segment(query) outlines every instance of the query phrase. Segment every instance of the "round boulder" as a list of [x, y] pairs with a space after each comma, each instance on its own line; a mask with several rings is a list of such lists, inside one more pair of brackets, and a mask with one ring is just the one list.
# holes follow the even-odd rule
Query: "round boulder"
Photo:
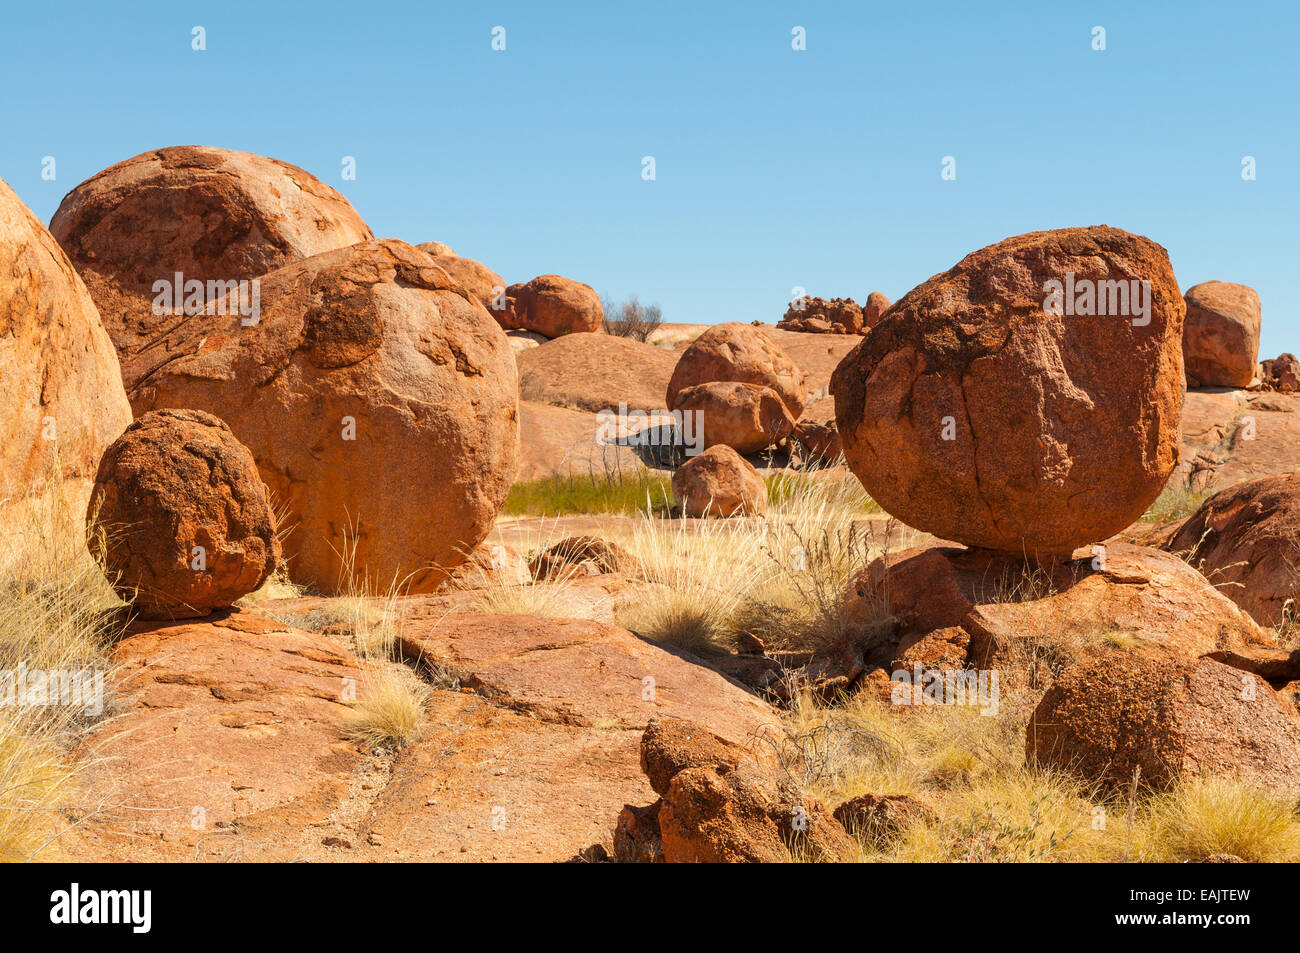
[[1026, 761], [1067, 771], [1088, 781], [1119, 788], [1131, 783], [1136, 771], [1143, 786], [1165, 789], [1182, 776], [1231, 775], [1292, 798], [1300, 796], [1300, 718], [1294, 705], [1257, 676], [1209, 658], [1179, 659], [1137, 651], [1117, 650], [1099, 659], [1075, 665], [1063, 672], [1049, 688], [1031, 716], [1026, 735]]
[[675, 471], [671, 479], [672, 490], [683, 517], [725, 517], [760, 514], [766, 511], [767, 497], [766, 484], [753, 466], [729, 446], [716, 445], [691, 458]]
[[881, 507], [914, 528], [976, 547], [1054, 558], [1116, 533], [1137, 519], [1162, 490], [1178, 459], [1183, 392], [1182, 339], [1183, 304], [1165, 249], [1148, 239], [1107, 226], [1030, 233], [981, 249], [909, 292], [836, 368], [831, 383], [839, 434], [849, 466]]
[[550, 338], [577, 332], [600, 332], [603, 327], [603, 307], [597, 293], [589, 285], [557, 275], [542, 275], [527, 282], [510, 286], [506, 291], [507, 313], [502, 325], [508, 329], [521, 329], [535, 332]]
[[1183, 347], [1188, 386], [1244, 387], [1250, 385], [1255, 375], [1261, 332], [1261, 305], [1257, 293], [1248, 286], [1220, 281], [1207, 281], [1189, 288], [1185, 296], [1186, 316]]
[[873, 291], [868, 296], [862, 308], [865, 329], [873, 329], [890, 305], [888, 298], [880, 292]]
[[160, 410], [142, 415], [107, 449], [100, 464], [88, 511], [88, 541], [121, 598], [133, 602], [141, 616], [152, 620], [202, 617], [256, 590], [275, 570], [281, 551], [271, 499], [251, 453], [217, 416], [193, 410]]
[[[186, 299], [202, 284], [199, 295], [204, 303], [226, 296], [226, 283], [253, 279], [293, 261], [372, 238], [370, 230], [342, 195], [302, 169], [284, 162], [254, 154], [201, 146], [178, 146], [147, 152], [107, 168], [76, 187], [64, 198], [49, 227], [82, 276], [123, 359], [149, 344], [158, 333], [185, 319]], [[176, 292], [178, 274], [183, 297]]]
[[1195, 566], [1216, 588], [1263, 625], [1274, 626], [1300, 617], [1300, 590], [1300, 473], [1260, 477], [1238, 483], [1208, 498], [1164, 547], [1182, 556]]
[[4, 181], [0, 179], [0, 500], [12, 500], [41, 490], [51, 476], [73, 484], [82, 504], [104, 450], [132, 420], [117, 357], [90, 295], [60, 246]]
[[704, 448], [723, 444], [743, 454], [761, 452], [793, 432], [795, 423], [781, 398], [770, 387], [732, 381], [717, 381], [688, 387], [679, 392], [675, 409], [684, 413], [699, 413], [695, 433], [702, 434]]
[[460, 286], [471, 294], [500, 321], [505, 319], [506, 298], [505, 291], [507, 286], [501, 276], [476, 260], [458, 256], [441, 242], [430, 242], [414, 246], [430, 255], [438, 266], [444, 269]]
[[478, 301], [425, 254], [399, 240], [369, 241], [295, 263], [263, 278], [261, 321], [244, 327], [237, 318], [208, 318], [212, 326], [163, 342], [167, 352], [131, 394], [136, 411], [165, 407], [190, 407], [222, 414], [238, 437], [252, 450], [262, 476], [288, 514], [285, 547], [291, 578], [327, 593], [345, 590], [356, 580], [386, 587], [394, 583], [413, 592], [433, 590], [484, 539], [504, 501], [518, 464], [518, 382], [514, 356], [504, 333]]
[[674, 411], [680, 392], [695, 385], [719, 381], [732, 381], [769, 387], [780, 397], [792, 417], [797, 419], [805, 407], [805, 384], [803, 375], [799, 368], [780, 346], [763, 330], [738, 322], [725, 322], [711, 327], [694, 340], [682, 353], [669, 381], [666, 394], [667, 408]]

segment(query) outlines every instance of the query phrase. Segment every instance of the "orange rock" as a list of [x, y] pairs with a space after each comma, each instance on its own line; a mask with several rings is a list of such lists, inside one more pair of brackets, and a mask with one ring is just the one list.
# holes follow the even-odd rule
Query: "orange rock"
[[80, 273], [122, 358], [138, 353], [160, 333], [187, 320], [184, 315], [154, 314], [155, 281], [173, 282], [178, 271], [186, 281], [217, 282], [251, 280], [299, 259], [371, 239], [373, 234], [342, 195], [299, 167], [258, 155], [203, 146], [177, 146], [143, 153], [105, 169], [73, 189], [63, 200], [49, 227]]
[[863, 309], [849, 298], [826, 299], [817, 297], [799, 299], [791, 303], [777, 327], [785, 331], [848, 334], [861, 334], [866, 330], [863, 320]]
[[287, 508], [285, 550], [291, 578], [327, 593], [347, 588], [344, 553], [351, 560], [353, 573], [383, 587], [395, 582], [415, 592], [433, 590], [488, 533], [514, 478], [518, 457], [517, 379], [514, 359], [505, 335], [481, 305], [424, 254], [397, 240], [361, 243], [296, 263], [263, 278], [261, 323], [244, 328], [235, 317], [217, 333], [196, 339], [193, 328], [160, 344], [156, 368], [143, 376], [131, 397], [138, 411], [159, 407], [192, 407], [221, 415], [254, 456], [278, 506]]
[[1037, 567], [1011, 555], [936, 545], [921, 546], [878, 558], [852, 580], [844, 601], [845, 636], [820, 666], [822, 677], [841, 675], [853, 684], [872, 669], [909, 670], [917, 663], [924, 669], [974, 669], [1027, 670], [1031, 683], [1044, 683], [1063, 666], [1109, 654], [1117, 646], [1130, 645], [1178, 658], [1194, 658], [1217, 649], [1248, 650], [1273, 644], [1270, 635], [1183, 561], [1162, 551], [1112, 541], [1096, 552], [1081, 550], [1072, 562]]
[[769, 387], [777, 393], [793, 417], [797, 419], [805, 407], [805, 387], [803, 374], [792, 360], [765, 331], [739, 322], [728, 322], [711, 327], [698, 337], [684, 350], [668, 383], [666, 398], [668, 410], [677, 409], [680, 393], [687, 388], [699, 384], [720, 381], [732, 381]]
[[1263, 379], [1268, 386], [1275, 390], [1285, 393], [1293, 393], [1300, 390], [1300, 362], [1294, 354], [1284, 353], [1277, 358], [1263, 361], [1261, 366]]
[[683, 389], [678, 393], [676, 409], [684, 413], [699, 413], [701, 422], [696, 432], [702, 434], [705, 448], [720, 445], [729, 447], [741, 454], [757, 453], [770, 447], [790, 434], [794, 428], [794, 421], [779, 395], [769, 387], [732, 381], [719, 381], [695, 385]]
[[835, 419], [833, 401], [828, 398], [812, 403], [795, 424], [792, 437], [802, 449], [808, 460], [825, 465], [832, 465], [840, 461], [843, 451]]
[[765, 483], [754, 467], [734, 450], [724, 445], [717, 445], [690, 459], [673, 473], [671, 484], [675, 499], [682, 515], [694, 517], [724, 517], [760, 514], [766, 512], [767, 492]]
[[[650, 848], [643, 853], [659, 854], [666, 863], [721, 862], [785, 862], [793, 854], [819, 860], [843, 859], [851, 851], [851, 840], [822, 804], [789, 781], [775, 776], [760, 762], [690, 722], [651, 723], [642, 739], [642, 765], [662, 800], [646, 814], [657, 814], [660, 838], [657, 844], [643, 833], [636, 839]], [[627, 829], [627, 821], [620, 815], [620, 825]]]
[[914, 824], [937, 821], [938, 815], [932, 808], [915, 798], [907, 795], [885, 795], [863, 794], [841, 804], [833, 810], [833, 816], [851, 833], [879, 847], [885, 847], [899, 836], [904, 829]]
[[98, 724], [78, 750], [88, 788], [87, 801], [101, 805], [69, 839], [71, 854], [89, 859], [236, 859], [295, 860], [312, 854], [311, 831], [343, 803], [363, 757], [343, 736], [351, 692], [365, 693], [365, 677], [356, 660], [319, 636], [287, 628], [242, 610], [210, 621], [178, 624], [140, 624], [114, 647], [116, 716]]
[[673, 353], [650, 344], [608, 334], [579, 332], [564, 335], [517, 354], [521, 399], [597, 413], [604, 411], [617, 412], [624, 402], [629, 410], [662, 411], [664, 390], [676, 363]]
[[220, 419], [200, 411], [165, 410], [146, 413], [106, 450], [98, 471], [87, 516], [90, 551], [100, 557], [117, 593], [148, 620], [201, 617], [258, 589], [276, 568], [281, 550], [268, 490], [259, 476], [253, 457]]
[[506, 292], [508, 307], [503, 328], [518, 328], [539, 333], [549, 338], [556, 338], [566, 334], [584, 332], [596, 333], [602, 330], [603, 309], [599, 296], [589, 285], [557, 275], [542, 275], [526, 283], [511, 285]]
[[1208, 498], [1163, 548], [1180, 555], [1197, 568], [1224, 594], [1262, 625], [1275, 626], [1300, 613], [1300, 545], [1300, 473], [1258, 478], [1239, 483]]
[[105, 448], [130, 423], [130, 411], [122, 385], [118, 360], [89, 294], [56, 241], [5, 183], [0, 179], [0, 407], [0, 500], [12, 500], [40, 490], [59, 464], [58, 477], [74, 484], [82, 502]]
[[585, 619], [560, 619], [529, 616], [441, 612], [432, 617], [409, 616], [398, 639], [398, 649], [406, 659], [439, 666], [459, 678], [462, 685], [487, 699], [545, 720], [572, 725], [617, 725], [623, 729], [641, 730], [656, 716], [689, 717], [730, 741], [746, 745], [757, 733], [770, 729], [774, 720], [770, 707], [689, 656], [672, 653], [617, 626]]
[[1184, 359], [1189, 386], [1214, 386], [1245, 387], [1251, 383], [1255, 375], [1261, 328], [1261, 306], [1257, 293], [1249, 286], [1219, 281], [1207, 281], [1192, 287], [1185, 293], [1186, 317], [1183, 343]]
[[1210, 659], [1176, 659], [1131, 651], [1117, 652], [1067, 670], [1049, 688], [1032, 715], [1026, 734], [1026, 757], [1030, 762], [1066, 770], [1084, 779], [1119, 786], [1131, 783], [1135, 770], [1140, 769], [1140, 782], [1157, 789], [1167, 787], [1180, 775], [1230, 774], [1293, 798], [1300, 795], [1300, 714], [1258, 677]]
[[619, 572], [629, 572], [635, 570], [635, 560], [628, 551], [621, 546], [596, 536], [582, 535], [567, 537], [538, 554], [528, 565], [532, 575], [536, 579], [555, 580]]
[[[837, 368], [831, 382], [839, 431], [849, 466], [881, 507], [914, 528], [969, 545], [1030, 555], [1056, 556], [1111, 535], [1135, 521], [1162, 490], [1178, 458], [1178, 421], [1183, 398], [1181, 339], [1183, 304], [1165, 250], [1150, 240], [1102, 225], [1021, 235], [980, 250], [905, 295]], [[1115, 280], [1114, 294], [1093, 295], [1091, 309], [1082, 290]], [[1051, 294], [1071, 286], [1077, 298], [1056, 309]], [[1118, 294], [1120, 283], [1138, 291], [1126, 310]], [[1144, 317], [1142, 284], [1150, 282]], [[1104, 301], [1108, 315], [1091, 314]]]
[[873, 291], [868, 296], [862, 308], [865, 329], [869, 330], [874, 327], [891, 305], [887, 297], [879, 292]]
[[437, 265], [445, 270], [458, 285], [482, 303], [496, 319], [504, 314], [506, 283], [500, 275], [476, 260], [459, 256], [440, 242], [419, 243], [415, 247], [429, 254]]

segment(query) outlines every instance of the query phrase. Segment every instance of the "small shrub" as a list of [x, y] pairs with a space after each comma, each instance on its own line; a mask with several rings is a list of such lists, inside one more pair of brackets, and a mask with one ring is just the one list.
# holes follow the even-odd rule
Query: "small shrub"
[[661, 308], [657, 305], [642, 306], [635, 295], [620, 303], [609, 301], [603, 302], [605, 333], [642, 342], [646, 342], [650, 336], [662, 323]]

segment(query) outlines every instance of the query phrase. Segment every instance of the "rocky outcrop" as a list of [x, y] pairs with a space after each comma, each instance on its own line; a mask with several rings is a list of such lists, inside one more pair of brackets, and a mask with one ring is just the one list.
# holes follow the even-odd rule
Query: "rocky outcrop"
[[736, 322], [728, 322], [711, 327], [693, 341], [682, 353], [668, 383], [665, 399], [669, 410], [676, 409], [682, 391], [695, 385], [720, 381], [731, 381], [768, 387], [777, 393], [793, 417], [797, 419], [805, 407], [805, 388], [803, 374], [790, 358], [763, 330]]
[[1300, 527], [1300, 473], [1249, 479], [1209, 497], [1164, 546], [1196, 567], [1220, 591], [1263, 625], [1275, 626], [1300, 617]]
[[532, 331], [553, 339], [567, 334], [601, 332], [603, 319], [603, 309], [599, 296], [590, 285], [557, 275], [542, 275], [527, 282], [509, 286], [506, 292], [506, 307], [501, 325], [506, 328]]
[[1205, 774], [1234, 776], [1292, 798], [1300, 796], [1300, 714], [1258, 677], [1209, 658], [1176, 659], [1127, 650], [1070, 668], [1053, 683], [1035, 709], [1026, 732], [1026, 757], [1031, 763], [1066, 770], [1084, 779], [1116, 787], [1132, 783], [1136, 771], [1141, 783], [1160, 790], [1180, 777]]
[[704, 448], [720, 445], [729, 447], [741, 454], [757, 453], [767, 449], [790, 435], [796, 424], [779, 395], [769, 387], [731, 381], [720, 381], [689, 386], [678, 393], [676, 410], [697, 415], [693, 432], [702, 434]]

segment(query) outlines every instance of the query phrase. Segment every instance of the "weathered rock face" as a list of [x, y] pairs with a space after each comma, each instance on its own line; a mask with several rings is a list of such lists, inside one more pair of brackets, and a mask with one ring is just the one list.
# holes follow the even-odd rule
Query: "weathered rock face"
[[693, 722], [665, 717], [649, 723], [641, 742], [641, 766], [660, 800], [648, 808], [624, 807], [615, 832], [615, 858], [627, 861], [682, 863], [705, 862], [788, 862], [793, 855], [819, 860], [837, 860], [849, 855], [852, 842], [822, 803], [808, 796], [787, 780], [776, 778], [745, 749], [722, 740]]
[[1250, 384], [1255, 374], [1261, 330], [1261, 306], [1257, 293], [1249, 286], [1219, 281], [1209, 281], [1194, 286], [1185, 293], [1186, 318], [1183, 342], [1185, 366], [1189, 386], [1216, 386], [1243, 387]]
[[843, 803], [834, 809], [833, 815], [848, 831], [877, 847], [885, 848], [908, 827], [914, 824], [937, 821], [938, 815], [932, 808], [917, 799], [907, 795], [885, 795], [863, 794]]
[[594, 333], [602, 330], [603, 308], [598, 294], [589, 285], [557, 275], [543, 275], [524, 283], [512, 285], [506, 291], [507, 308], [501, 325], [509, 330], [517, 328], [539, 333], [549, 338], [555, 338], [565, 334], [586, 332]]
[[1158, 789], [1169, 786], [1179, 775], [1232, 774], [1292, 798], [1300, 794], [1300, 718], [1293, 704], [1281, 698], [1259, 677], [1210, 659], [1174, 659], [1137, 652], [1116, 652], [1065, 671], [1044, 695], [1031, 718], [1026, 735], [1026, 758], [1032, 762], [1067, 770], [1087, 780], [1118, 786], [1131, 783], [1135, 770], [1140, 770], [1140, 782]]
[[1300, 361], [1294, 354], [1284, 353], [1277, 358], [1263, 361], [1261, 366], [1263, 382], [1272, 389], [1284, 393], [1293, 393], [1300, 390]]
[[348, 796], [350, 784], [365, 758], [342, 734], [350, 711], [345, 690], [351, 683], [359, 696], [366, 692], [367, 674], [356, 659], [321, 636], [287, 628], [243, 610], [209, 621], [176, 624], [140, 623], [113, 648], [116, 715], [100, 723], [80, 747], [88, 789], [86, 802], [104, 805], [68, 838], [72, 854], [89, 859], [191, 860], [292, 860], [321, 855], [321, 830]]
[[794, 419], [802, 413], [805, 403], [805, 387], [803, 374], [786, 353], [763, 330], [737, 322], [728, 322], [711, 327], [692, 342], [682, 353], [669, 381], [666, 396], [668, 410], [676, 409], [678, 396], [686, 388], [699, 384], [720, 381], [732, 381], [769, 387], [779, 395]]
[[804, 461], [824, 465], [832, 465], [839, 461], [843, 452], [834, 414], [833, 400], [824, 398], [811, 404], [795, 424], [792, 437], [799, 447]]
[[873, 329], [890, 305], [888, 298], [880, 292], [873, 291], [868, 296], [862, 308], [865, 329]]
[[210, 414], [189, 410], [164, 410], [147, 413], [131, 424], [105, 452], [98, 471], [87, 516], [90, 551], [100, 556], [116, 592], [148, 620], [202, 617], [256, 590], [274, 571], [281, 554], [276, 522], [269, 495], [250, 452], [237, 440], [225, 423]]
[[676, 357], [671, 351], [638, 341], [603, 333], [574, 333], [544, 342], [517, 355], [522, 399], [598, 413], [605, 411], [617, 412], [624, 402], [629, 410], [662, 411], [664, 390], [676, 363]]
[[501, 585], [522, 585], [531, 581], [532, 577], [527, 561], [514, 549], [499, 543], [490, 543], [485, 540], [470, 552], [464, 562], [452, 568], [443, 585], [443, 590], [451, 591], [472, 590]]
[[618, 544], [590, 535], [568, 536], [537, 555], [528, 565], [534, 579], [557, 580], [619, 572], [633, 572], [636, 568], [636, 561], [628, 551]]
[[506, 283], [500, 275], [478, 261], [458, 256], [441, 242], [428, 242], [414, 246], [431, 256], [436, 264], [447, 272], [457, 284], [482, 303], [496, 319], [504, 316], [506, 304]]
[[826, 299], [818, 297], [800, 299], [790, 305], [777, 326], [782, 330], [809, 333], [861, 334], [865, 330], [862, 308], [849, 298]]
[[178, 146], [147, 152], [109, 167], [76, 187], [64, 198], [49, 227], [85, 281], [121, 357], [135, 354], [157, 335], [186, 320], [184, 314], [155, 314], [156, 282], [174, 283], [176, 277], [205, 283], [204, 300], [222, 297], [224, 292], [216, 287], [209, 295], [206, 284], [251, 280], [296, 260], [370, 239], [373, 234], [342, 195], [303, 170], [281, 161], [252, 154], [201, 146]]
[[293, 579], [330, 593], [348, 585], [343, 554], [350, 554], [353, 574], [385, 587], [395, 581], [415, 592], [433, 590], [487, 534], [513, 481], [518, 459], [517, 377], [513, 355], [503, 333], [481, 305], [426, 256], [403, 242], [366, 242], [314, 257], [275, 272], [262, 280], [262, 316], [257, 326], [243, 327], [235, 317], [197, 337], [192, 329], [162, 343], [164, 355], [131, 394], [137, 412], [160, 407], [191, 407], [222, 415], [238, 438], [250, 448], [277, 504], [287, 509], [285, 551]]
[[[426, 701], [427, 718], [420, 733], [397, 754], [346, 740], [352, 694], [363, 702], [375, 684], [376, 664], [362, 666], [328, 634], [293, 630], [243, 609], [190, 625], [140, 626], [114, 648], [123, 683], [118, 689], [120, 716], [99, 726], [85, 747], [93, 801], [113, 808], [88, 818], [66, 845], [77, 859], [306, 859], [487, 861], [563, 861], [610, 837], [610, 823], [623, 805], [648, 803], [655, 797], [637, 761], [642, 732], [655, 715], [695, 719], [709, 731], [740, 746], [777, 727], [772, 709], [687, 654], [665, 650], [625, 630], [584, 620], [497, 615], [451, 615], [431, 608], [437, 596], [399, 599], [404, 651], [412, 661], [439, 666], [459, 680], [460, 691], [434, 687]], [[205, 827], [195, 829], [196, 807], [203, 807]]]
[[873, 670], [887, 675], [920, 665], [923, 670], [999, 669], [1003, 679], [1026, 677], [1031, 687], [1043, 687], [1069, 665], [1108, 654], [1117, 646], [1130, 646], [1175, 658], [1193, 658], [1225, 648], [1249, 654], [1273, 644], [1269, 635], [1194, 569], [1170, 553], [1113, 541], [1096, 550], [1081, 550], [1074, 561], [1036, 568], [1014, 555], [936, 545], [919, 546], [876, 559], [852, 580], [844, 599], [844, 636], [809, 672], [817, 690], [832, 695], [865, 687]]
[[[1101, 226], [1031, 233], [979, 250], [905, 295], [837, 368], [832, 379], [838, 429], [850, 467], [881, 506], [910, 526], [969, 545], [1032, 555], [1057, 555], [1111, 535], [1133, 522], [1160, 493], [1177, 461], [1183, 386], [1181, 351], [1183, 305], [1165, 250], [1150, 240]], [[1143, 303], [1142, 284], [1151, 283], [1145, 310], [1119, 295], [1137, 287], [1136, 301]], [[1071, 289], [1074, 314], [1047, 313], [1058, 309], [1065, 290]]]
[[4, 181], [0, 179], [0, 407], [0, 499], [15, 499], [40, 490], [58, 462], [61, 478], [76, 484], [83, 495], [93, 477], [104, 449], [131, 421], [117, 358], [90, 295], [55, 240]]
[[767, 498], [766, 485], [754, 467], [729, 446], [716, 445], [693, 457], [675, 471], [671, 479], [672, 491], [683, 516], [694, 517], [724, 517], [760, 514], [766, 511]]
[[1300, 473], [1257, 478], [1233, 485], [1206, 500], [1164, 547], [1195, 565], [1218, 590], [1246, 611], [1260, 624], [1274, 626], [1282, 623], [1288, 610], [1293, 618], [1300, 617], [1300, 605], [1287, 605], [1290, 600], [1300, 601]]
[[677, 394], [677, 410], [701, 414], [697, 432], [702, 433], [705, 448], [720, 445], [728, 446], [742, 454], [755, 453], [766, 449], [790, 434], [794, 428], [794, 421], [780, 396], [769, 387], [732, 381], [721, 381], [695, 385], [684, 389]]

